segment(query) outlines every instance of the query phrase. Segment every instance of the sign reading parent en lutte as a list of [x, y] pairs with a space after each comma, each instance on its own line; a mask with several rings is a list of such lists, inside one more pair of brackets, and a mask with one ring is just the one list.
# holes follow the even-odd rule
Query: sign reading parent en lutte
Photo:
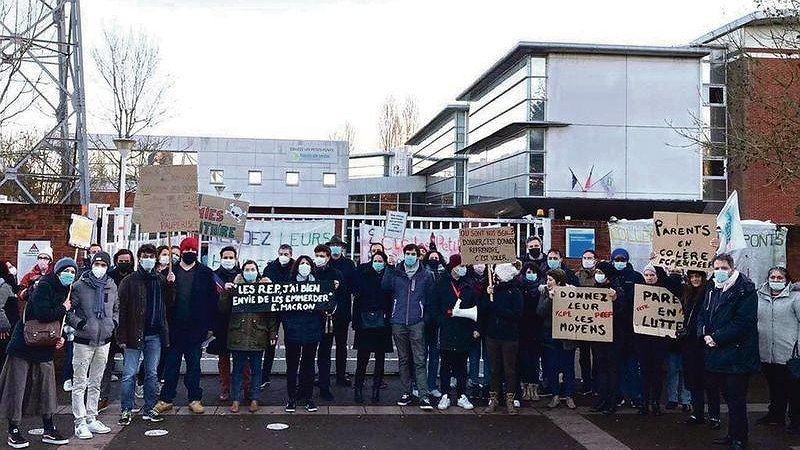
[[405, 233], [407, 221], [407, 213], [398, 211], [387, 211], [386, 222], [384, 229], [384, 237], [387, 238], [402, 239]]
[[716, 216], [712, 215], [662, 212], [654, 212], [653, 247], [656, 256], [653, 265], [669, 268], [673, 268], [704, 271], [709, 272], [713, 270], [712, 261], [715, 255], [715, 250], [711, 245], [711, 240], [717, 237], [716, 226]]
[[460, 228], [459, 233], [461, 255], [463, 264], [493, 264], [512, 263], [516, 261], [516, 240], [514, 227], [484, 227], [482, 228]]
[[663, 337], [667, 336], [675, 339], [677, 331], [683, 328], [684, 316], [680, 299], [676, 297], [666, 288], [655, 286], [635, 284], [633, 324], [635, 333], [639, 334]]
[[200, 223], [198, 211], [197, 185], [197, 165], [179, 165], [177, 166], [148, 166], [140, 168], [138, 185], [133, 213], [133, 222], [139, 224], [141, 232], [152, 233], [169, 231], [188, 232], [198, 232]]
[[275, 283], [240, 284], [236, 286], [232, 296], [232, 313], [239, 313], [313, 311], [318, 304], [326, 304], [334, 299], [334, 281], [321, 281], [319, 282], [279, 284]]
[[240, 242], [244, 241], [244, 236], [247, 214], [249, 206], [248, 202], [204, 194], [199, 194], [200, 234], [207, 236], [217, 237], [227, 239], [234, 239]]
[[552, 309], [552, 339], [559, 339], [600, 342], [613, 342], [613, 305], [611, 297], [612, 289], [567, 286], [555, 288]]

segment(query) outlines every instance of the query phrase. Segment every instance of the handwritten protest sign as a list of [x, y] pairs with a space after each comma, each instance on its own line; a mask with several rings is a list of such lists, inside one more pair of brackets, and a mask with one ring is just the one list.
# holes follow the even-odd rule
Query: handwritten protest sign
[[675, 338], [677, 331], [683, 328], [684, 316], [680, 299], [676, 297], [666, 288], [648, 285], [635, 284], [633, 325], [635, 333], [639, 334], [663, 337], [667, 336]]
[[274, 283], [242, 284], [237, 285], [232, 295], [232, 313], [238, 313], [313, 311], [317, 305], [328, 303], [334, 299], [334, 281], [321, 281], [319, 282], [278, 284]]
[[234, 239], [240, 242], [243, 242], [249, 203], [242, 201], [204, 194], [199, 194], [200, 234], [207, 236], [217, 237], [227, 239]]
[[484, 228], [460, 228], [459, 233], [461, 255], [463, 264], [491, 264], [512, 263], [516, 261], [516, 240], [514, 227], [486, 227]]
[[89, 249], [91, 244], [94, 221], [89, 218], [71, 213], [71, 223], [69, 229], [69, 236], [68, 245], [76, 248]]
[[653, 247], [656, 256], [653, 265], [669, 268], [699, 270], [709, 272], [713, 270], [712, 261], [716, 253], [710, 242], [717, 236], [716, 227], [716, 216], [712, 215], [662, 212], [654, 212]]
[[407, 220], [407, 213], [398, 211], [387, 211], [386, 221], [386, 225], [384, 229], [384, 237], [387, 238], [402, 239], [405, 232]]
[[133, 214], [133, 222], [139, 224], [141, 232], [152, 233], [167, 231], [174, 231], [195, 232], [199, 230], [200, 223], [198, 211], [197, 184], [197, 166], [191, 165], [180, 165], [176, 166], [148, 166], [140, 168], [138, 185]]
[[600, 342], [613, 342], [613, 304], [611, 299], [612, 289], [567, 286], [555, 288], [552, 309], [552, 338], [557, 339]]

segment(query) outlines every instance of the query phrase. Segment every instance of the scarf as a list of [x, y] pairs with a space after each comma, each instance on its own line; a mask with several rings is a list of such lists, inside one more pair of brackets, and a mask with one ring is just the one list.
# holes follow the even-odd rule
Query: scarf
[[92, 311], [98, 319], [104, 318], [105, 314], [104, 302], [105, 290], [109, 278], [107, 274], [100, 278], [96, 278], [90, 270], [84, 280], [87, 284], [95, 290], [95, 300]]
[[[147, 324], [152, 327], [156, 327], [156, 325], [160, 324], [160, 320], [162, 313], [161, 309], [163, 304], [162, 297], [162, 291], [160, 287], [158, 273], [154, 270], [149, 272], [140, 267], [139, 271], [145, 284], [147, 300], [152, 301], [151, 315], [147, 319]], [[145, 305], [145, 311], [147, 311], [147, 307]]]
[[303, 277], [298, 273], [296, 277], [296, 280], [299, 282], [311, 282], [315, 281], [313, 274], [309, 274], [308, 277]]
[[418, 261], [412, 266], [410, 267], [406, 266], [404, 262], [401, 261], [401, 265], [402, 264], [406, 274], [410, 280], [415, 275], [420, 268], [420, 262]]

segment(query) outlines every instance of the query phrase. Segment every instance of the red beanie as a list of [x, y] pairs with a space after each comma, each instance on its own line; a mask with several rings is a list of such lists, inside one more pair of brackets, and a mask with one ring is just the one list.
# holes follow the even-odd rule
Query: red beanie
[[197, 252], [198, 250], [198, 240], [195, 236], [191, 236], [183, 239], [180, 244], [180, 252], [188, 251], [192, 251]]
[[449, 256], [449, 261], [447, 265], [447, 270], [451, 270], [455, 267], [461, 265], [462, 261], [461, 255], [459, 254], [453, 254]]

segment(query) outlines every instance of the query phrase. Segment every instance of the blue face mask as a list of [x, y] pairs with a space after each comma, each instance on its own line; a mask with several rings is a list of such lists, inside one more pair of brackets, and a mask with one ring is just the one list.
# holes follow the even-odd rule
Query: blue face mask
[[529, 281], [533, 282], [537, 281], [538, 277], [538, 274], [534, 272], [528, 272], [525, 274], [525, 278]]
[[715, 270], [714, 273], [714, 278], [716, 282], [721, 284], [724, 283], [729, 280], [730, 276], [728, 272], [725, 270]]
[[404, 263], [407, 267], [411, 267], [415, 265], [417, 261], [417, 256], [415, 255], [405, 255], [404, 258]]
[[464, 277], [466, 274], [467, 270], [465, 266], [459, 266], [455, 269], [455, 273], [459, 276], [457, 277]]
[[246, 282], [251, 283], [256, 281], [258, 274], [256, 271], [245, 271], [247, 272], [243, 272], [243, 276]]
[[330, 248], [332, 256], [340, 256], [342, 253], [342, 248], [338, 246], [331, 246]]
[[62, 271], [59, 275], [59, 279], [62, 285], [64, 286], [68, 286], [74, 282], [75, 278], [75, 274], [64, 271]]
[[786, 286], [786, 282], [782, 282], [778, 281], [779, 282], [770, 281], [769, 284], [771, 290], [776, 291], [782, 291]]
[[141, 258], [139, 261], [140, 266], [145, 270], [147, 271], [151, 271], [155, 266], [155, 258]]
[[627, 262], [623, 261], [614, 261], [614, 263], [613, 264], [615, 269], [620, 271], [625, 269], [627, 266]]
[[560, 262], [557, 260], [552, 260], [548, 259], [547, 263], [549, 268], [552, 269], [556, 269], [560, 268]]
[[380, 272], [383, 271], [385, 267], [385, 263], [381, 262], [375, 262], [375, 261], [371, 263], [373, 268], [376, 272]]

